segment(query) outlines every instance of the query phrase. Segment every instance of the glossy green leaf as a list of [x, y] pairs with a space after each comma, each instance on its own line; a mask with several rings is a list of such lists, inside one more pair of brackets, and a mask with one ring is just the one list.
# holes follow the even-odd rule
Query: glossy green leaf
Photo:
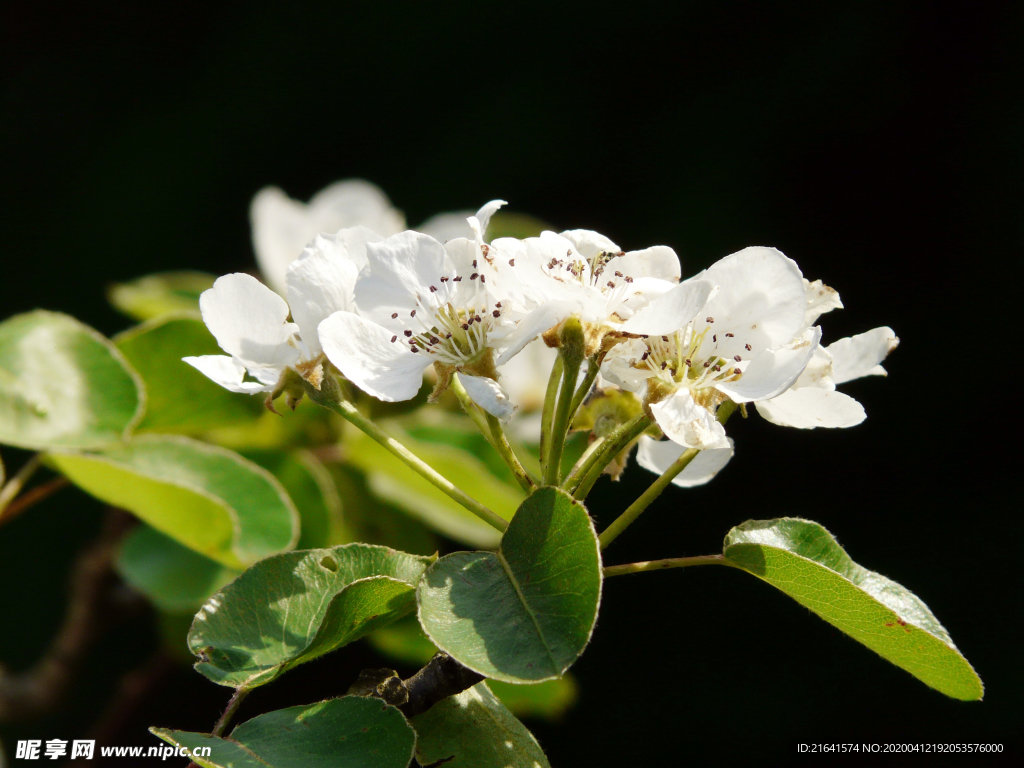
[[424, 713], [413, 718], [412, 723], [417, 735], [416, 758], [421, 765], [432, 765], [440, 762], [446, 766], [470, 768], [551, 768], [536, 740], [526, 727], [509, 712], [488, 688], [486, 683], [482, 682], [475, 686], [440, 702]]
[[224, 354], [197, 314], [187, 315], [177, 314], [163, 316], [122, 333], [114, 339], [118, 348], [144, 380], [148, 397], [146, 412], [136, 431], [164, 432], [198, 434], [229, 424], [249, 424], [263, 412], [262, 398], [229, 392], [183, 361], [182, 357]]
[[349, 544], [331, 548], [294, 552], [270, 557], [254, 565], [210, 599], [197, 614], [189, 638], [189, 647], [200, 660], [194, 667], [211, 680], [222, 685], [251, 687], [267, 683], [288, 669], [348, 644], [412, 611], [415, 604], [415, 585], [432, 559], [410, 555], [384, 547], [361, 544]]
[[230, 451], [184, 437], [151, 435], [138, 437], [129, 444], [94, 453], [52, 452], [46, 460], [75, 484], [102, 501], [134, 513], [148, 524], [184, 545], [228, 567], [239, 569], [269, 555], [293, 548], [298, 536], [298, 514], [283, 488], [270, 473]]
[[[470, 546], [486, 548], [496, 547], [500, 539], [500, 533], [453, 501], [428, 481], [412, 471], [380, 445], [361, 433], [353, 433], [345, 442], [347, 460], [364, 472], [374, 493], [412, 515], [443, 535]], [[497, 480], [476, 456], [453, 446], [416, 440], [404, 433], [394, 424], [387, 424], [387, 431], [454, 484], [508, 521], [524, 498], [519, 488]]]
[[788, 595], [834, 626], [930, 686], [951, 697], [964, 700], [982, 699], [983, 684], [971, 666], [956, 648], [946, 630], [918, 597], [897, 583], [854, 562], [829, 532], [817, 523], [795, 518], [781, 518], [767, 521], [749, 521], [733, 529], [725, 539], [724, 554], [728, 562], [760, 578]]
[[73, 448], [93, 448], [123, 441], [142, 417], [145, 407], [145, 392], [141, 380], [112, 343], [97, 332], [66, 315], [43, 311], [14, 316], [0, 324], [0, 442], [28, 449]]
[[271, 472], [282, 484], [297, 508], [301, 519], [301, 535], [296, 549], [307, 549], [349, 543], [357, 538], [344, 521], [342, 500], [330, 471], [312, 452], [304, 450], [285, 451], [279, 450], [258, 450], [254, 451], [243, 451], [243, 455]]
[[169, 612], [187, 612], [193, 615], [209, 597], [235, 577], [239, 573], [192, 550], [145, 524], [140, 524], [128, 534], [122, 543], [115, 564], [118, 573], [134, 589], [145, 596], [159, 608]]
[[145, 321], [168, 313], [184, 311], [198, 311], [198, 301], [201, 293], [212, 286], [216, 276], [197, 271], [178, 271], [159, 273], [142, 277], [130, 282], [113, 285], [108, 292], [108, 298], [112, 305], [123, 313], [139, 321]]
[[376, 698], [347, 696], [304, 706], [297, 706], [260, 715], [237, 726], [226, 739], [206, 734], [151, 728], [152, 733], [170, 744], [191, 750], [210, 747], [210, 757], [193, 758], [196, 763], [207, 768], [377, 768], [405, 768], [411, 763], [416, 734], [400, 711]]
[[517, 683], [534, 682], [558, 677], [579, 657], [588, 642], [597, 616], [602, 580], [601, 566], [596, 534], [585, 508], [560, 489], [548, 487], [536, 491], [522, 504], [502, 538], [499, 552], [459, 552], [443, 557], [426, 571], [417, 591], [419, 621], [432, 642], [467, 667], [491, 678]]

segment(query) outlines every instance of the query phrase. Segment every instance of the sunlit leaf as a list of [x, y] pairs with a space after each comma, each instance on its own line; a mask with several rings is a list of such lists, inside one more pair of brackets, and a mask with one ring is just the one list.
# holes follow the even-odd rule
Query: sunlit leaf
[[897, 583], [854, 562], [830, 533], [817, 523], [794, 517], [760, 521], [749, 521], [731, 530], [725, 539], [724, 554], [728, 562], [768, 582], [834, 626], [930, 686], [951, 697], [964, 700], [982, 699], [984, 686], [972, 667], [956, 648], [946, 630], [918, 597]]
[[412, 723], [417, 735], [416, 757], [421, 766], [442, 763], [446, 766], [472, 768], [551, 768], [536, 740], [526, 727], [496, 698], [485, 682], [481, 683], [456, 695], [443, 700], [424, 713], [413, 718]]
[[181, 436], [139, 436], [129, 444], [93, 453], [51, 452], [46, 461], [80, 488], [107, 503], [132, 512], [153, 527], [190, 548], [230, 568], [239, 569], [263, 557], [292, 548], [298, 537], [298, 514], [284, 490], [270, 473], [230, 451]]
[[556, 721], [560, 720], [565, 713], [574, 706], [579, 697], [578, 686], [571, 673], [566, 673], [561, 677], [530, 685], [513, 684], [498, 680], [488, 680], [488, 686], [496, 697], [517, 717]]
[[193, 749], [210, 747], [210, 757], [193, 758], [197, 764], [206, 768], [369, 768], [405, 768], [411, 763], [416, 735], [401, 712], [377, 698], [347, 696], [306, 706], [297, 706], [260, 715], [237, 726], [227, 738], [161, 728], [150, 728], [152, 733], [172, 745]]
[[415, 585], [432, 559], [410, 555], [384, 547], [350, 543], [337, 547], [288, 553], [264, 559], [247, 570], [208, 601], [196, 616], [189, 638], [189, 647], [200, 660], [195, 669], [221, 685], [250, 687], [267, 683], [288, 669], [343, 646], [411, 612], [415, 604]]
[[142, 417], [146, 404], [143, 383], [113, 344], [97, 332], [66, 315], [43, 311], [14, 316], [0, 324], [0, 442], [29, 449], [70, 448], [95, 448], [124, 440]]
[[589, 640], [597, 615], [602, 579], [596, 535], [586, 509], [561, 490], [548, 487], [536, 491], [520, 507], [504, 535], [498, 552], [460, 552], [445, 556], [427, 570], [417, 590], [420, 622], [430, 640], [465, 666], [491, 678], [517, 683], [534, 682], [559, 677], [579, 657]]
[[178, 271], [159, 273], [142, 277], [130, 282], [112, 285], [108, 292], [108, 299], [115, 308], [136, 320], [145, 321], [168, 313], [184, 311], [197, 311], [199, 296], [205, 290], [211, 287], [216, 277], [207, 273], [192, 271]]

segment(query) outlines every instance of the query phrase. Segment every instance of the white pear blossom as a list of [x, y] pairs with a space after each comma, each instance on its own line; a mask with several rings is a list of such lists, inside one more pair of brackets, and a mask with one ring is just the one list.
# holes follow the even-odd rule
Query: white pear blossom
[[334, 233], [344, 228], [363, 226], [385, 237], [405, 229], [404, 215], [393, 207], [383, 191], [369, 182], [352, 179], [334, 183], [320, 191], [307, 204], [291, 199], [279, 188], [267, 187], [257, 192], [249, 208], [253, 246], [260, 271], [269, 286], [283, 296], [287, 292], [286, 275], [288, 267], [303, 251], [304, 247], [319, 233]]
[[[728, 463], [734, 455], [733, 441], [729, 438], [725, 438], [716, 446], [705, 449], [696, 455], [682, 471], [673, 478], [672, 483], [680, 487], [688, 488], [705, 484], [714, 478]], [[638, 464], [645, 469], [660, 476], [688, 449], [671, 440], [658, 441], [643, 435], [638, 442], [636, 459]]]
[[[667, 437], [684, 448], [724, 449], [726, 432], [715, 416], [718, 406], [728, 399], [740, 404], [773, 398], [791, 386], [807, 365], [819, 344], [820, 329], [806, 327], [807, 305], [804, 280], [796, 264], [774, 248], [753, 247], [728, 256], [693, 279], [689, 295], [682, 295], [684, 284], [647, 305], [622, 327], [646, 334], [644, 338], [618, 346], [605, 364], [605, 377], [635, 391], [643, 390], [652, 415]], [[641, 325], [663, 326], [674, 318], [675, 332], [649, 333]], [[694, 299], [700, 286], [708, 300], [694, 311]]]
[[494, 240], [486, 254], [487, 268], [494, 273], [518, 308], [543, 316], [548, 328], [555, 326], [571, 316], [577, 316], [583, 323], [588, 340], [588, 355], [595, 353], [606, 332], [614, 330], [650, 301], [672, 289], [680, 280], [680, 264], [675, 252], [666, 246], [656, 246], [638, 251], [624, 252], [613, 242], [604, 236], [588, 230], [573, 230], [557, 234], [546, 230], [538, 237], [522, 239], [502, 238]]
[[329, 359], [351, 382], [383, 401], [410, 400], [419, 391], [424, 370], [433, 364], [439, 376], [437, 393], [447, 387], [455, 372], [470, 396], [489, 413], [506, 421], [516, 408], [497, 382], [495, 357], [514, 343], [516, 352], [544, 329], [515, 311], [495, 280], [489, 281], [481, 266], [482, 233], [490, 216], [504, 202], [495, 201], [484, 206], [470, 221], [480, 240], [457, 238], [444, 245], [426, 234], [408, 231], [366, 246], [367, 264], [355, 287], [357, 311], [338, 311], [319, 325], [319, 337]]
[[789, 389], [773, 398], [756, 403], [757, 412], [767, 420], [778, 425], [807, 429], [818, 428], [843, 428], [857, 425], [867, 418], [863, 406], [852, 397], [836, 390], [836, 385], [869, 375], [887, 375], [880, 363], [898, 346], [899, 340], [890, 327], [879, 327], [865, 333], [839, 340], [827, 346], [819, 348], [805, 370]]
[[317, 332], [318, 325], [334, 312], [354, 309], [354, 290], [359, 271], [366, 263], [366, 244], [383, 239], [365, 227], [355, 227], [332, 235], [317, 235], [286, 271], [285, 287], [290, 304], [250, 275], [238, 273], [221, 277], [200, 298], [200, 307], [204, 321], [222, 349], [229, 354], [183, 358], [191, 365], [222, 386], [232, 391], [249, 393], [274, 392], [288, 369], [293, 369], [318, 388], [322, 377], [322, 348]]

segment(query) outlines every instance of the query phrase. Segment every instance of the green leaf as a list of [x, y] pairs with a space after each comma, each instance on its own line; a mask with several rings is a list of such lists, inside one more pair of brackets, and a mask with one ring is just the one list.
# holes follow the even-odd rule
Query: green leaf
[[489, 242], [502, 237], [512, 237], [520, 239], [538, 236], [545, 230], [555, 230], [550, 224], [536, 217], [527, 214], [512, 212], [498, 211], [492, 217], [488, 226], [487, 234]]
[[235, 577], [237, 572], [195, 552], [147, 525], [141, 524], [129, 533], [122, 543], [115, 565], [117, 571], [130, 586], [145, 596], [160, 609], [172, 613], [178, 612], [194, 614], [209, 597]]
[[118, 348], [144, 380], [148, 396], [146, 414], [135, 431], [147, 431], [198, 434], [224, 425], [252, 423], [264, 411], [261, 398], [229, 392], [183, 361], [182, 357], [224, 354], [198, 315], [165, 315], [120, 334], [114, 340]]
[[0, 442], [29, 449], [70, 448], [94, 448], [125, 440], [143, 415], [145, 407], [145, 391], [141, 380], [112, 343], [97, 332], [66, 315], [43, 311], [36, 311], [12, 317], [0, 324]]
[[781, 518], [767, 521], [749, 521], [731, 530], [725, 539], [724, 554], [728, 562], [768, 582], [837, 628], [935, 689], [951, 697], [963, 700], [980, 700], [983, 695], [983, 684], [971, 666], [955, 647], [946, 630], [918, 597], [897, 583], [854, 562], [829, 532], [817, 523], [797, 518]]
[[579, 697], [578, 684], [569, 672], [562, 677], [530, 685], [518, 685], [492, 679], [488, 684], [491, 690], [512, 713], [521, 718], [533, 718], [557, 722], [570, 709], [574, 706]]
[[206, 734], [151, 728], [152, 733], [170, 744], [191, 749], [210, 747], [210, 757], [192, 759], [205, 768], [372, 768], [406, 768], [412, 759], [416, 735], [406, 718], [395, 708], [376, 698], [348, 696], [305, 706], [296, 706], [260, 715], [237, 726], [227, 738], [214, 737]]
[[[346, 459], [365, 473], [372, 491], [379, 497], [397, 506], [445, 536], [471, 546], [488, 548], [497, 546], [501, 534], [453, 501], [429, 482], [412, 471], [380, 445], [362, 433], [346, 436]], [[390, 423], [385, 427], [393, 437], [465, 492], [491, 509], [506, 520], [510, 519], [524, 497], [520, 488], [496, 480], [483, 463], [472, 454], [452, 446], [415, 440], [394, 424]]]
[[267, 558], [253, 566], [209, 600], [197, 614], [189, 638], [189, 647], [200, 660], [194, 668], [216, 683], [237, 687], [251, 687], [268, 683], [288, 669], [311, 660], [351, 642], [411, 612], [415, 604], [415, 585], [432, 559], [410, 555], [384, 547], [350, 543], [337, 547], [288, 553]]
[[271, 474], [231, 451], [184, 437], [151, 435], [138, 437], [129, 444], [94, 453], [51, 452], [46, 460], [76, 485], [104, 502], [130, 511], [160, 531], [188, 547], [228, 567], [239, 569], [271, 554], [291, 549], [298, 538], [298, 514], [283, 488]]
[[430, 640], [465, 666], [485, 676], [514, 683], [536, 682], [560, 676], [579, 656], [589, 641], [597, 615], [603, 577], [596, 535], [586, 509], [560, 489], [545, 487], [532, 494], [520, 507], [504, 535], [498, 552], [459, 552], [441, 558], [427, 570], [417, 589], [420, 622]]
[[482, 682], [475, 686], [440, 702], [424, 713], [413, 718], [412, 723], [417, 735], [416, 758], [421, 765], [431, 765], [442, 761], [445, 766], [472, 768], [551, 768], [536, 740], [526, 727], [509, 712], [488, 688], [486, 683]]
[[206, 273], [193, 271], [162, 272], [143, 277], [130, 282], [113, 285], [108, 292], [108, 300], [119, 311], [139, 321], [145, 321], [168, 313], [184, 311], [197, 311], [199, 296], [205, 290], [211, 287], [216, 277]]
[[329, 469], [312, 453], [303, 449], [287, 452], [278, 450], [243, 451], [243, 455], [271, 472], [282, 484], [297, 507], [301, 520], [301, 535], [296, 549], [306, 549], [336, 545], [356, 541], [356, 536], [344, 522], [342, 501]]

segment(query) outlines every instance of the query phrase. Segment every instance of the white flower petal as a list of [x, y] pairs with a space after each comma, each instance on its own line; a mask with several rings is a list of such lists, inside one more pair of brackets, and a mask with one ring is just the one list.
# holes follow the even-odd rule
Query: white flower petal
[[306, 248], [300, 257], [289, 266], [286, 274], [287, 296], [293, 319], [299, 327], [302, 341], [306, 344], [310, 358], [316, 357], [322, 351], [317, 336], [317, 328], [322, 321], [337, 311], [354, 311], [354, 291], [359, 268], [355, 260], [349, 257], [345, 237], [336, 235], [317, 235]]
[[870, 375], [886, 375], [886, 370], [879, 365], [899, 344], [899, 340], [890, 327], [880, 327], [861, 334], [841, 339], [826, 347], [833, 359], [833, 377], [836, 384]]
[[757, 411], [767, 420], [779, 425], [805, 429], [811, 429], [819, 427], [830, 428], [842, 428], [854, 426], [862, 422], [866, 417], [865, 411], [858, 401], [842, 393], [814, 387], [788, 389], [773, 399], [756, 402]]
[[473, 215], [473, 211], [461, 211], [435, 215], [415, 228], [414, 230], [430, 236], [442, 243], [458, 238], [474, 239], [474, 233], [467, 220]]
[[496, 341], [502, 348], [495, 362], [499, 366], [505, 364], [528, 344], [544, 332], [571, 315], [577, 310], [577, 306], [566, 302], [552, 302], [542, 305], [524, 316], [507, 335]]
[[675, 286], [640, 309], [618, 329], [624, 332], [645, 335], [659, 335], [672, 333], [685, 327], [705, 305], [714, 288], [714, 284], [707, 280], [695, 280], [691, 279]]
[[[706, 484], [730, 461], [734, 454], [733, 441], [726, 437], [718, 446], [702, 450], [671, 482], [675, 485], [686, 488]], [[679, 457], [687, 449], [670, 440], [657, 441], [643, 435], [639, 441], [637, 452], [637, 463], [642, 467], [659, 475], [664, 473]]]
[[812, 282], [804, 279], [807, 307], [806, 305], [805, 325], [810, 326], [814, 325], [820, 315], [836, 309], [843, 308], [838, 292], [818, 280]]
[[832, 356], [824, 347], [818, 346], [815, 350], [811, 360], [792, 386], [791, 389], [807, 387], [816, 387], [831, 390], [835, 390], [835, 384], [833, 379]]
[[467, 218], [467, 222], [474, 234], [477, 240], [482, 243], [491, 218], [500, 208], [508, 203], [503, 200], [492, 200], [480, 208], [475, 215]]
[[726, 394], [737, 403], [742, 403], [772, 398], [788, 389], [797, 379], [811, 360], [819, 344], [821, 332], [819, 327], [806, 330], [799, 340], [775, 350], [765, 350], [756, 355], [746, 366], [739, 380], [714, 384], [715, 388]]
[[[719, 351], [726, 359], [741, 353], [745, 343], [750, 343], [755, 353], [761, 349], [773, 349], [786, 344], [805, 328], [806, 298], [803, 278], [796, 263], [774, 248], [750, 247], [726, 257], [712, 265], [702, 276], [719, 286], [719, 290], [709, 301], [705, 309], [707, 317], [713, 317], [713, 323], [705, 323], [702, 317], [697, 324], [698, 331], [711, 324], [719, 337]], [[724, 337], [725, 332], [733, 333], [734, 337]]]
[[503, 422], [508, 421], [516, 411], [517, 407], [509, 398], [498, 383], [492, 379], [460, 373], [458, 375], [469, 397], [485, 411]]
[[287, 343], [298, 328], [295, 324], [286, 322], [289, 312], [288, 304], [279, 296], [250, 275], [235, 273], [219, 277], [212, 287], [201, 294], [199, 303], [204, 321], [222, 349], [244, 362], [266, 367], [287, 367], [298, 360], [299, 351]]
[[688, 389], [680, 389], [665, 399], [651, 406], [651, 411], [657, 423], [668, 438], [682, 446], [703, 449], [716, 446], [725, 436], [724, 428], [709, 410], [696, 403]]
[[585, 259], [589, 261], [599, 253], [618, 253], [622, 250], [615, 243], [605, 236], [590, 230], [579, 229], [563, 231], [560, 235], [570, 241], [578, 253]]
[[681, 278], [681, 263], [675, 251], [667, 246], [659, 245], [640, 250], [628, 252], [612, 261], [610, 267], [634, 278], [648, 277], [657, 278], [675, 283], [679, 282]]
[[408, 400], [417, 394], [422, 384], [423, 372], [432, 361], [429, 355], [410, 352], [403, 344], [391, 341], [394, 334], [369, 320], [349, 312], [337, 312], [323, 321], [318, 330], [320, 341], [327, 356], [345, 377], [361, 389], [383, 401], [390, 402]]
[[285, 279], [287, 267], [302, 251], [305, 245], [319, 232], [334, 232], [343, 228], [363, 225], [386, 237], [404, 228], [404, 216], [392, 207], [386, 195], [376, 186], [362, 180], [349, 180], [333, 184], [316, 194], [307, 205], [289, 198], [277, 187], [264, 188], [254, 197], [250, 209], [253, 245], [260, 270], [270, 286], [283, 295], [286, 289]]
[[441, 277], [451, 278], [455, 276], [453, 265], [442, 244], [430, 236], [406, 230], [379, 242], [367, 244], [368, 269], [359, 279], [356, 290], [357, 302], [361, 313], [385, 325], [388, 317], [396, 311], [404, 318], [415, 304], [417, 295], [428, 293], [431, 287], [443, 291], [451, 290], [454, 283], [441, 281]]
[[186, 357], [181, 359], [202, 373], [217, 384], [233, 392], [250, 394], [273, 391], [274, 384], [265, 384], [258, 382], [243, 382], [246, 371], [244, 366], [238, 363], [230, 357], [219, 355], [209, 355], [196, 357]]

